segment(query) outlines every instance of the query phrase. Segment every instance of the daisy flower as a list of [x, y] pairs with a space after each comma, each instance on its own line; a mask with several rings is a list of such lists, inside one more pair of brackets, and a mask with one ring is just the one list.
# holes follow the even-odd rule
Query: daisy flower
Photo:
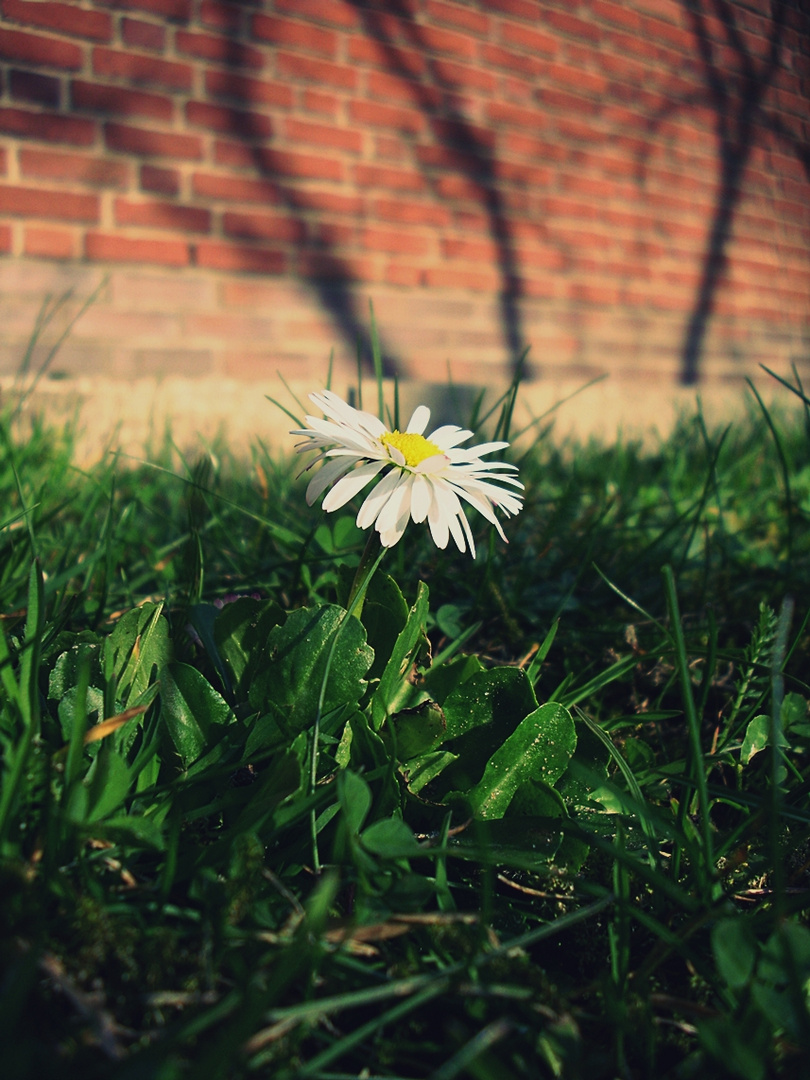
[[463, 449], [458, 448], [474, 434], [455, 425], [440, 426], [425, 437], [431, 411], [425, 406], [417, 406], [404, 431], [389, 431], [380, 418], [352, 407], [330, 390], [308, 396], [327, 418], [305, 416], [308, 427], [290, 432], [306, 438], [295, 447], [300, 454], [317, 449], [319, 455], [306, 468], [325, 462], [307, 486], [306, 498], [309, 506], [327, 489], [322, 505], [329, 513], [343, 506], [375, 480], [379, 480], [366, 496], [355, 519], [358, 527], [364, 530], [374, 526], [384, 547], [391, 547], [400, 540], [409, 521], [427, 522], [437, 548], [445, 548], [451, 535], [459, 550], [475, 556], [473, 536], [461, 502], [467, 502], [494, 525], [502, 539], [507, 540], [494, 511], [497, 507], [508, 517], [522, 509], [522, 496], [512, 489], [524, 487], [513, 474], [517, 468], [509, 463], [482, 460], [484, 456], [509, 445], [501, 440]]

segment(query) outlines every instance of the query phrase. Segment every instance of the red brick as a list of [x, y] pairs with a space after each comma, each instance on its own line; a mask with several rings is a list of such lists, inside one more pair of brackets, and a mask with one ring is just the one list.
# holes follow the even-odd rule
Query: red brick
[[567, 148], [558, 141], [552, 141], [508, 131], [502, 135], [501, 148], [504, 153], [529, 158], [536, 158], [547, 162], [554, 160], [564, 160], [568, 154]]
[[24, 254], [28, 256], [62, 259], [70, 259], [75, 257], [77, 253], [76, 237], [71, 231], [52, 228], [43, 228], [35, 226], [26, 226], [24, 234]]
[[424, 284], [424, 272], [422, 268], [411, 266], [403, 266], [396, 264], [390, 264], [385, 268], [384, 279], [387, 284], [413, 288], [418, 287]]
[[425, 178], [419, 172], [378, 165], [357, 164], [354, 168], [354, 175], [355, 183], [360, 187], [375, 187], [398, 190], [422, 191], [427, 186]]
[[16, 70], [9, 71], [9, 87], [11, 99], [41, 104], [53, 107], [58, 107], [60, 103], [60, 92], [61, 84], [60, 79], [35, 72]]
[[341, 224], [320, 222], [315, 226], [314, 233], [311, 238], [313, 245], [328, 248], [348, 247], [356, 245], [357, 230], [355, 224]]
[[325, 213], [357, 217], [363, 215], [365, 208], [365, 200], [359, 195], [320, 191], [298, 188], [290, 191], [287, 197], [291, 205], [303, 210], [313, 210]]
[[338, 97], [332, 94], [303, 87], [299, 92], [299, 104], [303, 110], [329, 116], [334, 119], [337, 115], [339, 103]]
[[472, 67], [445, 60], [434, 59], [430, 62], [432, 70], [439, 83], [448, 88], [462, 87], [486, 93], [493, 93], [496, 87], [496, 79], [492, 73], [481, 67]]
[[501, 277], [496, 271], [468, 270], [444, 267], [431, 267], [424, 270], [425, 285], [429, 287], [440, 288], [461, 289], [475, 291], [495, 292], [502, 287]]
[[82, 67], [83, 55], [81, 46], [55, 38], [14, 30], [0, 28], [0, 54], [7, 60], [77, 71]]
[[452, 147], [440, 145], [420, 145], [416, 148], [416, 158], [420, 165], [430, 168], [438, 168], [465, 173], [477, 173], [481, 171], [481, 159], [472, 152], [466, 152]]
[[476, 56], [477, 48], [477, 42], [467, 35], [426, 25], [420, 25], [417, 31], [421, 46], [428, 51], [442, 53], [466, 60], [472, 60]]
[[548, 128], [549, 120], [548, 113], [544, 110], [537, 108], [528, 108], [498, 101], [488, 103], [486, 109], [486, 115], [491, 124], [496, 125], [506, 124], [526, 128], [534, 132]]
[[641, 36], [645, 39], [665, 42], [682, 52], [691, 53], [696, 47], [696, 39], [694, 34], [689, 30], [674, 26], [669, 23], [657, 18], [646, 18], [642, 18], [642, 27]]
[[214, 160], [216, 164], [242, 168], [251, 168], [258, 169], [270, 175], [280, 174], [301, 179], [325, 179], [339, 181], [344, 178], [344, 165], [342, 161], [317, 155], [264, 147], [250, 147], [241, 142], [218, 140], [214, 147]]
[[435, 137], [441, 144], [451, 144], [463, 149], [468, 149], [472, 152], [491, 151], [495, 148], [496, 134], [491, 128], [482, 126], [463, 120], [450, 120], [442, 118], [431, 118], [431, 127]]
[[0, 147], [0, 174], [6, 175], [7, 171], [7, 152], [4, 147]]
[[339, 149], [353, 153], [360, 153], [363, 145], [363, 138], [361, 132], [332, 125], [313, 123], [292, 118], [287, 118], [284, 123], [284, 131], [288, 140], [316, 146], [321, 146]]
[[134, 238], [95, 232], [90, 232], [85, 237], [85, 257], [92, 260], [133, 263], [149, 263], [170, 266], [186, 266], [190, 262], [187, 242], [178, 240]]
[[0, 253], [9, 254], [12, 249], [12, 231], [9, 225], [0, 225]]
[[102, 83], [73, 80], [71, 84], [71, 98], [74, 109], [83, 109], [109, 115], [139, 116], [171, 122], [174, 114], [174, 101], [166, 96]]
[[93, 223], [98, 221], [99, 209], [99, 201], [97, 195], [68, 193], [62, 190], [31, 189], [27, 187], [9, 186], [0, 186], [0, 213], [24, 217], [43, 218], [51, 220], [67, 220]]
[[373, 38], [356, 35], [348, 39], [348, 58], [352, 63], [374, 66], [399, 76], [420, 79], [427, 70], [427, 61], [424, 54], [413, 48], [404, 48], [387, 40], [381, 41]]
[[490, 192], [487, 186], [468, 177], [457, 175], [445, 175], [435, 178], [435, 190], [441, 198], [452, 200], [466, 200], [485, 204], [490, 196]]
[[634, 10], [624, 3], [619, 3], [612, 0], [590, 0], [590, 10], [594, 16], [607, 22], [624, 27], [632, 32], [639, 32], [641, 28], [641, 18], [638, 11]]
[[311, 83], [321, 84], [349, 90], [355, 89], [357, 82], [356, 68], [310, 57], [306, 57], [296, 53], [277, 51], [276, 56], [276, 70], [278, 75], [283, 78], [301, 79]]
[[257, 240], [274, 240], [300, 243], [304, 238], [305, 231], [302, 223], [295, 219], [279, 215], [271, 215], [255, 213], [250, 214], [231, 212], [226, 212], [223, 216], [223, 232], [227, 235], [238, 239]]
[[346, 29], [356, 29], [359, 25], [359, 17], [353, 4], [345, 0], [276, 0], [275, 7], [277, 11], [287, 13], [303, 20], [324, 23]]
[[274, 124], [270, 117], [264, 114], [242, 111], [200, 102], [187, 102], [185, 110], [187, 123], [225, 134], [240, 134], [253, 139], [267, 139], [273, 134]]
[[516, 46], [527, 51], [547, 57], [553, 57], [558, 54], [560, 46], [556, 36], [543, 31], [504, 21], [501, 25], [501, 39], [504, 44]]
[[250, 18], [253, 38], [276, 45], [286, 45], [330, 59], [334, 59], [337, 53], [338, 35], [333, 31], [314, 26], [310, 23], [294, 21], [265, 14], [257, 13]]
[[537, 21], [541, 14], [541, 5], [535, 0], [488, 0], [488, 6], [494, 10], [506, 13], [506, 14], [531, 21]]
[[542, 60], [530, 53], [519, 53], [488, 42], [481, 45], [480, 58], [486, 65], [505, 70], [512, 73], [519, 72], [530, 78], [534, 78], [547, 71], [547, 61]]
[[298, 253], [297, 267], [298, 275], [304, 279], [371, 282], [377, 279], [373, 262], [367, 259], [338, 256], [324, 252], [302, 251]]
[[155, 85], [170, 90], [190, 90], [193, 82], [193, 70], [190, 65], [148, 56], [125, 52], [103, 47], [96, 47], [93, 51], [93, 70], [96, 75], [116, 77], [126, 80], [136, 85]]
[[109, 149], [129, 153], [148, 156], [161, 156], [179, 158], [189, 160], [198, 160], [202, 158], [202, 141], [199, 137], [172, 132], [159, 132], [116, 123], [107, 123], [105, 127], [105, 143]]
[[239, 41], [219, 35], [215, 35], [178, 30], [175, 36], [175, 47], [179, 53], [197, 58], [206, 59], [219, 63], [242, 69], [248, 68], [261, 69], [264, 65], [264, 57], [261, 51]]
[[386, 72], [369, 72], [366, 77], [366, 83], [369, 96], [388, 103], [392, 100], [416, 105], [422, 108], [440, 108], [445, 104], [443, 91], [433, 86], [392, 75]]
[[244, 20], [247, 14], [238, 4], [225, 2], [225, 0], [201, 0], [200, 7], [200, 20], [202, 24], [224, 33], [237, 34], [242, 30]]
[[181, 180], [180, 173], [174, 169], [166, 169], [150, 165], [143, 165], [140, 169], [140, 184], [141, 190], [167, 195], [176, 195], [180, 193]]
[[182, 206], [174, 203], [154, 201], [146, 202], [139, 202], [124, 198], [117, 198], [113, 204], [116, 224], [170, 229], [182, 232], [190, 232], [205, 233], [210, 231], [211, 221], [211, 211], [195, 207]]
[[281, 193], [277, 184], [271, 180], [238, 178], [231, 176], [209, 173], [195, 173], [192, 177], [192, 190], [195, 196], [231, 202], [252, 202], [268, 204], [276, 204], [281, 202]]
[[130, 172], [127, 164], [107, 158], [74, 153], [64, 153], [21, 147], [19, 151], [19, 163], [22, 176], [42, 179], [61, 180], [102, 187], [125, 187], [129, 180]]
[[97, 127], [93, 121], [62, 115], [28, 111], [12, 108], [0, 108], [0, 132], [21, 137], [36, 139], [49, 142], [61, 142], [79, 146], [84, 146], [93, 144]]
[[141, 11], [166, 18], [173, 21], [187, 22], [191, 15], [192, 5], [190, 0], [97, 0], [97, 2], [116, 8]]
[[394, 223], [424, 225], [441, 228], [449, 226], [451, 219], [450, 211], [446, 207], [430, 202], [411, 202], [400, 199], [385, 199], [377, 198], [373, 204], [373, 215], [382, 220]]
[[244, 76], [228, 71], [211, 70], [205, 73], [206, 93], [219, 97], [234, 98], [247, 101], [290, 107], [293, 103], [293, 93], [291, 88], [282, 82], [262, 80]]
[[148, 50], [161, 52], [165, 49], [166, 39], [166, 28], [161, 25], [125, 17], [122, 21], [121, 26], [122, 39], [125, 45]]
[[271, 249], [245, 247], [240, 245], [214, 241], [200, 241], [195, 246], [195, 264], [201, 267], [232, 271], [238, 271], [265, 274], [279, 274], [287, 270], [286, 257], [283, 252]]
[[549, 10], [544, 13], [544, 18], [547, 23], [556, 30], [592, 44], [598, 44], [601, 40], [602, 34], [599, 27], [588, 21], [565, 11]]
[[2, 0], [2, 17], [6, 20], [49, 29], [72, 36], [76, 36], [102, 42], [110, 41], [112, 37], [113, 25], [111, 16], [107, 13], [79, 8], [75, 3], [48, 2], [47, 0]]
[[369, 250], [385, 252], [391, 254], [416, 254], [423, 255], [428, 253], [432, 246], [429, 238], [423, 235], [395, 230], [368, 227], [362, 230], [360, 238], [363, 247]]
[[442, 0], [428, 0], [425, 4], [425, 12], [430, 19], [436, 22], [456, 27], [484, 37], [489, 36], [492, 24], [490, 17], [486, 14], [458, 4], [442, 2]]
[[494, 263], [499, 259], [500, 251], [499, 245], [494, 240], [470, 240], [465, 238], [451, 237], [444, 237], [441, 242], [441, 253], [444, 258], [457, 259], [463, 259], [480, 263]]
[[425, 128], [425, 118], [420, 111], [403, 107], [391, 106], [363, 100], [351, 100], [349, 104], [349, 115], [352, 120], [358, 123], [374, 127], [380, 126], [414, 134], [423, 132]]

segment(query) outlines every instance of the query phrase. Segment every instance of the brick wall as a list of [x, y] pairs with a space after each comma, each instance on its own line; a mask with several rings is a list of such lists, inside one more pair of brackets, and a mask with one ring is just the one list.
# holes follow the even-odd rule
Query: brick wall
[[582, 380], [603, 372], [636, 383], [715, 382], [754, 373], [760, 364], [810, 367], [810, 8], [806, 0], [280, 0], [262, 3], [195, 0], [0, 0], [0, 376], [17, 370], [44, 295], [75, 291], [51, 323], [51, 333], [101, 283], [100, 292], [51, 363], [54, 376], [131, 379], [142, 376], [316, 379], [334, 345], [338, 363], [351, 364], [374, 300], [389, 372], [431, 379], [488, 382], [503, 378], [526, 345], [537, 377]]

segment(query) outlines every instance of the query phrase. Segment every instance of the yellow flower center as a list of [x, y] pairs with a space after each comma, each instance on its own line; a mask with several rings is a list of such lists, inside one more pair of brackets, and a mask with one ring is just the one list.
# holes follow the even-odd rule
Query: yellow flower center
[[441, 453], [441, 449], [434, 443], [419, 434], [411, 433], [402, 433], [397, 430], [384, 433], [381, 437], [381, 442], [386, 445], [394, 447], [402, 453], [408, 466], [415, 467], [428, 458]]

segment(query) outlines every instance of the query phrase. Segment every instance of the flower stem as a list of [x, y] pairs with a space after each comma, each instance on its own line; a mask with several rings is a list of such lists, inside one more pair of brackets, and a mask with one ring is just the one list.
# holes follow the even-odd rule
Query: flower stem
[[[320, 744], [320, 726], [326, 695], [327, 685], [339, 635], [348, 618], [354, 615], [359, 619], [368, 585], [387, 550], [381, 546], [376, 531], [371, 532], [356, 572], [348, 598], [346, 615], [339, 625], [331, 642], [322, 679], [313, 729], [310, 763], [310, 796], [316, 789]], [[314, 873], [320, 873], [321, 867], [318, 844], [316, 812], [314, 806], [310, 813], [310, 823]]]
[[347, 600], [347, 607], [359, 618], [362, 612], [366, 589], [384, 553], [377, 530], [371, 529], [367, 541], [355, 574]]

